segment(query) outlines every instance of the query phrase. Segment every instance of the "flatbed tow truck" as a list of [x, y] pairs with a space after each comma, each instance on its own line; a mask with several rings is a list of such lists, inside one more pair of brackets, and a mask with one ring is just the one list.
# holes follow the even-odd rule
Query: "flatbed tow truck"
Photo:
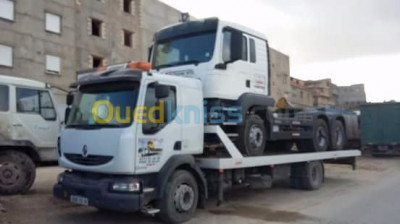
[[194, 214], [196, 208], [203, 208], [210, 193], [218, 194], [218, 204], [224, 203], [224, 193], [233, 186], [270, 187], [278, 169], [284, 169], [290, 174], [291, 184], [294, 188], [309, 190], [319, 189], [324, 179], [324, 163], [350, 164], [355, 168], [356, 158], [362, 154], [357, 150], [343, 150], [348, 136], [346, 121], [353, 121], [351, 116], [318, 112], [299, 111], [295, 113], [271, 112], [275, 102], [269, 95], [269, 75], [268, 42], [258, 32], [213, 18], [177, 24], [159, 31], [155, 37], [155, 44], [151, 54], [152, 65], [142, 62], [131, 62], [99, 69], [84, 75], [75, 83], [70, 86], [76, 91], [67, 97], [66, 128], [61, 132], [59, 150], [61, 154], [59, 164], [68, 170], [58, 176], [58, 182], [54, 187], [54, 195], [58, 198], [104, 210], [127, 212], [139, 211], [159, 216], [165, 223], [180, 223], [188, 221]]

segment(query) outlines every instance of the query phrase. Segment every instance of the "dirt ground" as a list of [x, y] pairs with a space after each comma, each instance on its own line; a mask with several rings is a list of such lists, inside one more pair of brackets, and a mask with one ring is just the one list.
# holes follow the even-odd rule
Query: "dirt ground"
[[[326, 165], [326, 179], [323, 187], [316, 191], [302, 191], [289, 188], [289, 183], [285, 180], [277, 181], [272, 189], [254, 190], [245, 189], [235, 190], [226, 195], [227, 202], [221, 207], [215, 207], [216, 199], [211, 197], [206, 210], [198, 210], [194, 219], [189, 223], [205, 223], [209, 224], [218, 223], [240, 224], [245, 223], [349, 223], [400, 223], [400, 190], [396, 190], [400, 184], [400, 158], [373, 158], [369, 156], [358, 159], [358, 170], [352, 171], [349, 166]], [[0, 224], [56, 223], [67, 224], [72, 223], [76, 224], [131, 223], [157, 223], [156, 219], [139, 214], [125, 214], [110, 212], [100, 212], [95, 209], [71, 204], [57, 199], [52, 196], [52, 187], [56, 181], [57, 174], [63, 171], [61, 168], [55, 167], [38, 168], [38, 175], [34, 186], [29, 194], [9, 197], [0, 197]]]

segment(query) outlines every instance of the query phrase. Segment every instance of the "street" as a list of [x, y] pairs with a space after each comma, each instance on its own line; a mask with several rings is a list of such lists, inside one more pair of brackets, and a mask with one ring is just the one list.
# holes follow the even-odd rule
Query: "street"
[[[239, 223], [326, 223], [333, 224], [355, 223], [370, 224], [400, 223], [400, 209], [398, 197], [400, 193], [400, 167], [399, 158], [374, 158], [367, 156], [358, 160], [358, 169], [353, 172], [348, 166], [326, 165], [326, 179], [323, 187], [317, 191], [303, 191], [290, 189], [287, 180], [278, 180], [272, 189], [258, 190], [237, 189], [226, 195], [227, 202], [221, 207], [215, 207], [216, 199], [212, 197], [209, 202], [206, 210], [198, 210], [195, 217], [188, 223], [228, 223], [232, 224]], [[62, 172], [62, 168], [47, 167], [38, 169], [36, 184], [28, 195], [20, 196], [0, 197], [0, 224], [51, 223], [99, 224], [104, 223], [157, 223], [156, 219], [139, 214], [125, 214], [110, 212], [100, 212], [95, 209], [75, 205], [56, 199], [52, 196], [52, 187], [56, 180], [57, 174]]]

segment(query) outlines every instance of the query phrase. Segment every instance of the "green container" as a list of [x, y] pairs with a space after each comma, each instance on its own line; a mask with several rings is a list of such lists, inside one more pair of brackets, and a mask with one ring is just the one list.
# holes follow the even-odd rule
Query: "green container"
[[400, 103], [382, 103], [380, 104], [369, 104], [361, 106], [361, 141], [363, 146], [370, 145], [386, 146], [391, 145], [400, 145]]

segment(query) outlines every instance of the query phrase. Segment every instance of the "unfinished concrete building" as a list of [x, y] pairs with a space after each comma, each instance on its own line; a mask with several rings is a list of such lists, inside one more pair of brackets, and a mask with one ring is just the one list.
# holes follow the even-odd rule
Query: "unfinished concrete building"
[[[146, 60], [148, 53], [147, 49], [151, 45], [153, 34], [162, 27], [179, 22], [181, 12], [156, 0], [23, 0], [0, 0], [0, 74], [22, 77], [42, 81], [66, 89], [76, 78], [76, 71], [104, 65], [132, 60]], [[65, 94], [60, 92], [61, 98]]]

